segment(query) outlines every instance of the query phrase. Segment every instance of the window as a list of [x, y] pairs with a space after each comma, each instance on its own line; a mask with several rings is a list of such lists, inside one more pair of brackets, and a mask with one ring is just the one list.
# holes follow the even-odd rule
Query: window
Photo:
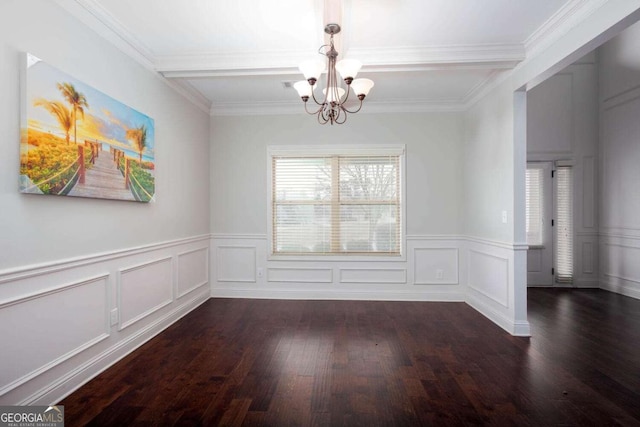
[[402, 244], [402, 172], [403, 148], [372, 150], [337, 148], [311, 148], [304, 150], [289, 151], [284, 149], [271, 149], [271, 253], [275, 255], [400, 255]]
[[558, 166], [556, 169], [556, 176], [557, 180], [556, 185], [557, 198], [556, 205], [556, 217], [557, 221], [556, 228], [556, 281], [559, 283], [566, 283], [568, 284], [573, 282], [573, 191], [572, 166]]
[[526, 171], [526, 233], [528, 246], [542, 246], [543, 242], [543, 229], [542, 225], [543, 215], [543, 174], [544, 170], [536, 165], [529, 165]]

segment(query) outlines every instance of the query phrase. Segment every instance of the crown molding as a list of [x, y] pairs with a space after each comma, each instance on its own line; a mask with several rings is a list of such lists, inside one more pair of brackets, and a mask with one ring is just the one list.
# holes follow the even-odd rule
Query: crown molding
[[526, 39], [524, 43], [527, 59], [535, 56], [553, 44], [571, 29], [603, 6], [609, 0], [571, 0], [564, 5]]
[[205, 113], [209, 113], [211, 108], [212, 102], [207, 98], [187, 81], [186, 80], [170, 79], [163, 79], [169, 86], [186, 98], [199, 109]]
[[[543, 51], [565, 34], [576, 25], [598, 10], [608, 0], [569, 0], [521, 44], [484, 44], [470, 45], [346, 49], [345, 55], [357, 57], [366, 64], [362, 71], [378, 72], [424, 71], [450, 69], [492, 69], [496, 71], [483, 81], [475, 86], [460, 100], [422, 100], [408, 101], [394, 100], [382, 103], [369, 102], [365, 112], [426, 112], [463, 111], [469, 108], [493, 88], [506, 79], [512, 69]], [[305, 112], [299, 102], [284, 102], [213, 104], [183, 78], [270, 75], [298, 75], [297, 63], [310, 55], [308, 51], [279, 50], [275, 51], [214, 53], [208, 52], [195, 52], [173, 55], [156, 55], [101, 5], [99, 0], [54, 0], [63, 8], [113, 45], [146, 68], [158, 74], [161, 79], [200, 109], [214, 115], [296, 114]], [[320, 20], [323, 0], [315, 0], [316, 14]], [[349, 19], [350, 8], [346, 7], [344, 12]]]
[[357, 58], [370, 66], [406, 65], [415, 64], [413, 65], [426, 64], [430, 65], [441, 64], [502, 64], [506, 66], [511, 63], [510, 69], [525, 58], [525, 50], [523, 44], [474, 44], [472, 45], [429, 46], [381, 48], [370, 48], [350, 49], [346, 54]]
[[123, 52], [151, 71], [155, 71], [155, 59], [152, 51], [136, 38], [96, 0], [54, 0], [64, 9]]
[[106, 40], [126, 55], [148, 70], [152, 72], [162, 81], [202, 111], [208, 113], [212, 103], [188, 83], [175, 80], [170, 80], [157, 73], [154, 56], [150, 50], [130, 33], [123, 25], [112, 16], [95, 0], [55, 0], [58, 5]]

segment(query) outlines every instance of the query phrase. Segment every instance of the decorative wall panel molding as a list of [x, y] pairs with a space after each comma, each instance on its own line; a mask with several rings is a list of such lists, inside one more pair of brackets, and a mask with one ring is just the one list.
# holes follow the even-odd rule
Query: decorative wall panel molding
[[0, 396], [4, 395], [15, 388], [38, 376], [109, 337], [108, 302], [108, 274], [99, 275], [0, 303], [0, 341], [2, 345], [2, 366], [0, 370]]
[[205, 247], [182, 252], [177, 255], [177, 298], [181, 298], [190, 293], [196, 289], [209, 283], [209, 248]]
[[415, 285], [457, 285], [459, 282], [459, 250], [456, 248], [414, 248], [413, 252], [414, 282]]
[[267, 270], [267, 282], [282, 282], [305, 283], [333, 283], [333, 269], [329, 268], [311, 268], [289, 267], [269, 267]]
[[170, 248], [180, 245], [186, 245], [209, 240], [209, 235], [198, 236], [151, 244], [138, 246], [121, 250], [100, 253], [32, 265], [23, 266], [8, 270], [0, 271], [0, 284], [44, 276], [63, 271], [79, 267], [101, 263], [118, 259]]
[[339, 279], [340, 283], [380, 283], [403, 284], [407, 282], [406, 269], [402, 268], [341, 268]]
[[216, 280], [219, 282], [256, 282], [256, 247], [247, 245], [220, 245], [216, 247], [216, 256], [215, 260], [216, 266]]
[[173, 265], [171, 256], [120, 270], [118, 280], [118, 296], [120, 315], [119, 330], [125, 329], [171, 303], [173, 299]]
[[473, 249], [468, 250], [468, 286], [488, 298], [496, 302], [505, 308], [509, 308], [509, 259], [504, 257]]
[[[49, 404], [58, 401], [172, 323], [177, 319], [209, 298], [208, 275], [210, 234], [93, 255], [6, 270], [0, 273], [0, 339], [3, 343], [14, 342], [9, 346], [3, 346], [0, 368], [0, 404], [15, 405]], [[176, 304], [174, 297], [179, 294], [185, 296]]]

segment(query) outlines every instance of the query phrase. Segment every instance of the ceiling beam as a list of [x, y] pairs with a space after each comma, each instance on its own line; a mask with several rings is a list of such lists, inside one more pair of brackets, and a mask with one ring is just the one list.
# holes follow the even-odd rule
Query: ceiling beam
[[[423, 71], [449, 69], [512, 69], [525, 57], [524, 45], [469, 45], [467, 46], [406, 48], [394, 49], [353, 49], [349, 52], [350, 56], [360, 59], [365, 65], [362, 71], [390, 72], [403, 71]], [[191, 77], [239, 76], [298, 74], [297, 61], [304, 56], [302, 52], [257, 52], [250, 54], [243, 52], [223, 54], [188, 54], [156, 57], [156, 70], [168, 78]]]

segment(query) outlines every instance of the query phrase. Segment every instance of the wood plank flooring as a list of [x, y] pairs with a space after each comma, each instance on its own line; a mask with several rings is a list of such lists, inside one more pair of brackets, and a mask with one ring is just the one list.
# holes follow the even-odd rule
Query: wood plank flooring
[[570, 425], [581, 426], [640, 425], [640, 301], [599, 290], [561, 291], [546, 289], [529, 289], [529, 316], [534, 333], [531, 339], [510, 336], [464, 303], [247, 300], [211, 299], [139, 349], [64, 400], [66, 425], [151, 426], [159, 425], [330, 426], [450, 426], [467, 425], [524, 426]]

